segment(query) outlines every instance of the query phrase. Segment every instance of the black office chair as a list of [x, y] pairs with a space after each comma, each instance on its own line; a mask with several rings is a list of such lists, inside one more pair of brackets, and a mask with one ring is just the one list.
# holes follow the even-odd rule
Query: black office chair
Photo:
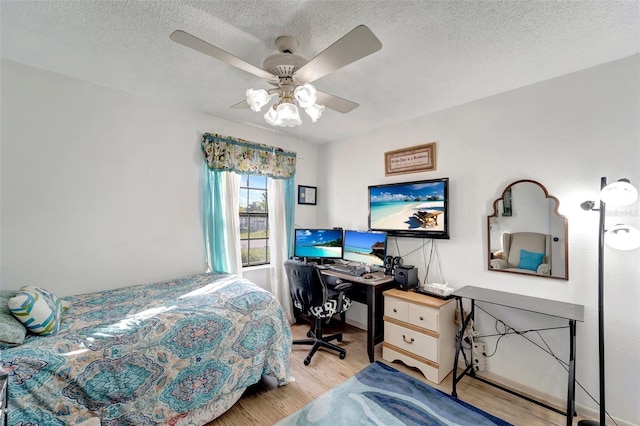
[[338, 283], [334, 288], [328, 288], [317, 266], [293, 260], [287, 260], [284, 265], [289, 280], [290, 290], [294, 306], [301, 311], [303, 315], [313, 318], [313, 328], [307, 332], [308, 339], [294, 340], [292, 344], [308, 344], [314, 345], [304, 361], [304, 365], [309, 365], [312, 357], [321, 346], [338, 352], [340, 359], [344, 359], [346, 355], [345, 349], [331, 343], [332, 340], [342, 341], [342, 332], [324, 337], [322, 333], [323, 322], [329, 320], [336, 314], [342, 314], [351, 306], [352, 302], [345, 294], [345, 290], [351, 287], [351, 283]]

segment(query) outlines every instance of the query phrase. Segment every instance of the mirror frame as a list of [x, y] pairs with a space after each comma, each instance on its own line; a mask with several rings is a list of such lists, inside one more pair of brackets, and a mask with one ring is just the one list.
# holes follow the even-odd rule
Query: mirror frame
[[[569, 252], [568, 247], [568, 221], [566, 217], [560, 214], [558, 210], [560, 204], [557, 198], [549, 194], [544, 185], [536, 181], [527, 179], [523, 179], [512, 182], [505, 188], [500, 197], [493, 202], [493, 213], [487, 217], [487, 265], [488, 271], [509, 273], [534, 277], [567, 280], [569, 279], [568, 256]], [[499, 202], [504, 200], [506, 194], [513, 186], [521, 183], [531, 183], [537, 185], [543, 192], [546, 198], [555, 202], [554, 213], [563, 221], [564, 227], [564, 249], [565, 253], [564, 256], [565, 276], [539, 275], [522, 272], [496, 269], [492, 269], [491, 264], [491, 218], [499, 218], [498, 206]]]

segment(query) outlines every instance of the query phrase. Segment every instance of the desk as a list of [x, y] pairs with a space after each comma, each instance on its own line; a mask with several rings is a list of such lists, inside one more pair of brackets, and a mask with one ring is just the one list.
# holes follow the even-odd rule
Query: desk
[[[456, 350], [453, 371], [453, 385], [452, 396], [457, 397], [456, 385], [466, 374], [486, 383], [549, 409], [566, 415], [567, 426], [572, 425], [572, 420], [575, 413], [575, 366], [576, 338], [576, 321], [583, 322], [584, 306], [540, 298], [469, 286], [465, 286], [453, 293], [457, 300], [460, 311], [462, 313], [462, 298], [471, 299], [471, 310], [469, 314], [464, 320], [461, 328], [458, 332], [456, 338]], [[568, 320], [569, 324], [570, 355], [568, 371], [568, 388], [566, 413], [560, 410], [494, 383], [476, 375], [473, 367], [473, 363], [469, 363], [461, 374], [457, 375], [457, 367], [465, 331], [470, 320], [474, 318], [475, 302], [494, 304]]]
[[[375, 278], [367, 279], [363, 278], [341, 273], [330, 269], [324, 269], [320, 271], [324, 276], [328, 284], [335, 284], [335, 279], [341, 279], [342, 281], [352, 283], [354, 291], [349, 291], [349, 297], [356, 301], [367, 305], [367, 351], [370, 362], [374, 362], [374, 349], [376, 344], [382, 342], [384, 338], [384, 325], [383, 321], [384, 311], [384, 299], [382, 293], [387, 290], [396, 286], [393, 276], [388, 276], [381, 273], [371, 273]], [[365, 297], [360, 297], [363, 292]]]

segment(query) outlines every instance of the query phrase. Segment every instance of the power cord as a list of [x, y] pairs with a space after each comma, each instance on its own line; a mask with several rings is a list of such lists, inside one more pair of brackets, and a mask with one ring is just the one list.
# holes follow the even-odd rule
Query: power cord
[[[479, 338], [492, 337], [499, 336], [496, 342], [495, 348], [492, 354], [485, 356], [488, 358], [493, 356], [497, 351], [500, 340], [505, 336], [514, 334], [520, 336], [553, 357], [568, 373], [568, 363], [560, 359], [553, 351], [539, 331], [544, 331], [569, 328], [568, 326], [526, 330], [524, 331], [518, 331], [484, 309], [477, 304], [475, 307], [495, 319], [495, 325], [494, 325], [497, 334], [492, 334], [477, 336]], [[544, 344], [546, 348], [535, 342], [526, 336], [526, 333], [535, 332]], [[591, 400], [599, 406], [599, 402], [590, 394], [580, 382], [576, 378], [576, 383]], [[606, 414], [615, 425], [618, 425], [610, 414], [605, 410]], [[503, 326], [503, 332], [498, 329], [499, 323]]]
[[435, 258], [440, 275], [443, 284], [446, 284], [447, 282], [442, 271], [442, 267], [441, 265], [439, 253], [437, 247], [436, 241], [432, 239], [431, 242], [431, 250], [430, 250], [428, 262], [427, 263], [426, 251], [424, 250], [425, 244], [423, 244], [423, 252], [425, 259], [426, 269], [424, 281], [425, 281], [425, 284], [428, 283], [428, 275], [432, 264], [434, 259]]

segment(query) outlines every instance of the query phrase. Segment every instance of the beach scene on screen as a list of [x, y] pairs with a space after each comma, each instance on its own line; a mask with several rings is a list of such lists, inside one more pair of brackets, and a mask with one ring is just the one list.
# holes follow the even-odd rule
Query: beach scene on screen
[[299, 257], [322, 258], [342, 258], [342, 230], [296, 230], [295, 239], [295, 255]]
[[393, 185], [392, 187], [370, 188], [370, 213], [372, 229], [443, 231], [445, 227], [444, 201], [444, 182], [430, 182], [428, 183], [406, 184]]
[[346, 230], [344, 238], [344, 250], [343, 259], [349, 261], [358, 262], [369, 265], [383, 266], [386, 247], [386, 233], [377, 233], [350, 231]]

